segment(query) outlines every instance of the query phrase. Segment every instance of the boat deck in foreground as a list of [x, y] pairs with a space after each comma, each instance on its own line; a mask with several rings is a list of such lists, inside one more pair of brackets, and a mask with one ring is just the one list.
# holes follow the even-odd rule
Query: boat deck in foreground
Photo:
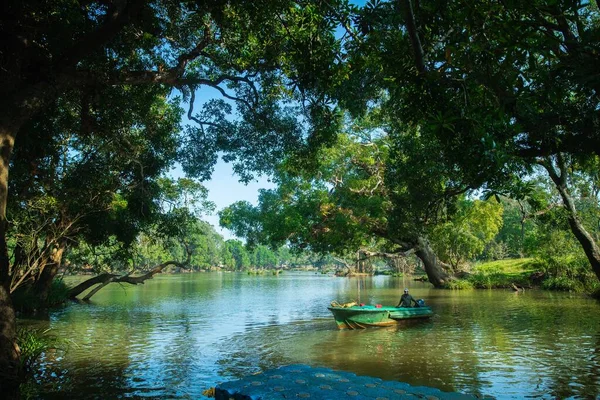
[[383, 400], [418, 399], [443, 400], [492, 398], [453, 392], [444, 392], [438, 389], [422, 386], [413, 386], [406, 383], [395, 381], [387, 381], [377, 378], [365, 376], [359, 376], [349, 372], [337, 371], [326, 368], [315, 368], [304, 365], [291, 365], [269, 370], [257, 375], [252, 375], [236, 381], [228, 382], [218, 385], [215, 389], [215, 400], [243, 400], [292, 399], [307, 398], [315, 400], [336, 399], [378, 399]]

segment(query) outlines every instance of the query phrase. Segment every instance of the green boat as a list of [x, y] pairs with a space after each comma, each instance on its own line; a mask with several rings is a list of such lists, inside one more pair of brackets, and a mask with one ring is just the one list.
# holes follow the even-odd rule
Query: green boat
[[388, 326], [408, 321], [412, 321], [429, 318], [433, 315], [433, 311], [429, 306], [425, 306], [409, 308], [385, 307], [378, 307], [370, 305], [360, 306], [355, 306], [348, 307], [338, 307], [332, 306], [328, 308], [332, 313], [339, 329], [362, 329], [375, 326]]

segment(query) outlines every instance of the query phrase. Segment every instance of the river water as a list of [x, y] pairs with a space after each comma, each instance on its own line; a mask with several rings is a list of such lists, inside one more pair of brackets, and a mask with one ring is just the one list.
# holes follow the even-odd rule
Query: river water
[[[208, 273], [160, 275], [140, 286], [109, 285], [96, 294], [89, 304], [72, 304], [50, 313], [47, 318], [22, 320], [21, 323], [50, 329], [50, 333], [65, 339], [61, 349], [44, 354], [42, 368], [37, 375], [44, 398], [203, 398], [202, 391], [219, 383], [283, 365], [299, 363], [336, 369], [450, 391], [491, 395], [497, 398], [598, 398], [600, 394], [600, 303], [582, 296], [531, 290], [518, 294], [504, 290], [447, 291], [431, 289], [430, 285], [386, 276], [341, 278], [318, 274], [289, 272], [276, 276], [255, 276], [239, 273]], [[404, 287], [409, 287], [414, 298], [424, 298], [436, 313], [431, 320], [405, 327], [374, 328], [352, 331], [338, 330], [327, 308], [332, 300], [346, 302], [360, 298], [364, 303], [395, 305]]]

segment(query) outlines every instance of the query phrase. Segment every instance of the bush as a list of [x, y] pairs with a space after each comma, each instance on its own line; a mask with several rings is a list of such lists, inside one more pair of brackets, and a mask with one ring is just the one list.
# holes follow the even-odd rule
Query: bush
[[592, 272], [589, 265], [589, 261], [585, 255], [580, 252], [575, 254], [557, 257], [548, 257], [540, 260], [539, 263], [541, 270], [546, 272], [547, 277], [542, 283], [542, 289], [552, 290], [576, 292], [594, 292], [600, 285], [596, 276]]
[[21, 351], [20, 364], [21, 362], [21, 368], [25, 375], [29, 375], [34, 369], [40, 356], [49, 349], [56, 348], [58, 341], [56, 337], [50, 334], [48, 329], [44, 330], [31, 328], [19, 328], [17, 331], [17, 342]]
[[487, 244], [481, 257], [486, 260], [502, 260], [508, 258], [510, 252], [509, 248], [507, 244], [501, 241], [497, 242], [493, 241]]
[[64, 281], [62, 279], [58, 280], [53, 281], [49, 292], [46, 307], [55, 307], [64, 304], [68, 300], [68, 296], [70, 287], [66, 285]]
[[445, 288], [455, 290], [464, 290], [473, 289], [473, 287], [472, 283], [468, 280], [456, 279], [458, 280], [450, 280], [450, 281], [446, 283]]
[[591, 293], [593, 297], [596, 294], [600, 295], [600, 283], [595, 276], [589, 274], [586, 279], [579, 276], [579, 277], [574, 278], [566, 276], [550, 277], [546, 278], [542, 283], [542, 288], [548, 290], [578, 292], [578, 293], [585, 292]]
[[15, 310], [16, 310], [22, 313], [30, 314], [46, 308], [55, 307], [64, 304], [68, 299], [69, 287], [65, 284], [63, 280], [54, 280], [51, 285], [46, 303], [44, 305], [35, 291], [29, 286], [18, 288], [11, 296]]
[[569, 278], [565, 276], [560, 276], [558, 277], [550, 277], [546, 279], [542, 282], [542, 288], [548, 290], [564, 291], [575, 292], [584, 292], [584, 287], [582, 283], [576, 280]]
[[470, 276], [469, 280], [475, 288], [483, 288], [487, 289], [498, 288], [503, 288], [510, 287], [513, 283], [517, 283], [522, 284], [523, 279], [519, 277], [506, 274], [499, 272], [494, 272], [490, 273], [484, 272], [478, 272]]
[[468, 280], [472, 283], [475, 288], [483, 288], [487, 289], [498, 288], [506, 288], [510, 287], [514, 284], [522, 286], [530, 286], [531, 284], [529, 277], [534, 272], [537, 267], [532, 259], [525, 258], [523, 259], [510, 259], [485, 263], [476, 265], [473, 269], [473, 273], [469, 276]]

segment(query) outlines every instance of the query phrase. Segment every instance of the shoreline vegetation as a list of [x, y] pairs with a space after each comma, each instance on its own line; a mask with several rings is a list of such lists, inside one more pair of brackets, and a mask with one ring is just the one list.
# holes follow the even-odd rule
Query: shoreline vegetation
[[[597, 296], [600, 291], [600, 284], [596, 284], [593, 280], [583, 281], [580, 276], [571, 276], [567, 274], [557, 277], [547, 271], [547, 267], [540, 260], [533, 258], [519, 258], [480, 262], [475, 263], [454, 274], [455, 278], [441, 289], [459, 290], [474, 289], [510, 289], [516, 291], [522, 291], [532, 289], [586, 293]], [[302, 266], [304, 267], [254, 268], [248, 268], [238, 271], [220, 267], [203, 268], [198, 270], [174, 268], [165, 269], [162, 273], [167, 274], [219, 272], [231, 273], [238, 272], [253, 275], [277, 276], [284, 272], [293, 271], [309, 272], [332, 276], [347, 277], [382, 275], [397, 277], [408, 276], [414, 281], [428, 282], [427, 275], [419, 268], [412, 273], [405, 274], [389, 269], [377, 269], [372, 273], [342, 271], [329, 268], [319, 268], [312, 266]], [[65, 275], [68, 276], [90, 276], [85, 273]], [[56, 285], [60, 292], [64, 292], [62, 285]], [[55, 299], [54, 303], [61, 303]], [[56, 295], [60, 297], [60, 293]]]

